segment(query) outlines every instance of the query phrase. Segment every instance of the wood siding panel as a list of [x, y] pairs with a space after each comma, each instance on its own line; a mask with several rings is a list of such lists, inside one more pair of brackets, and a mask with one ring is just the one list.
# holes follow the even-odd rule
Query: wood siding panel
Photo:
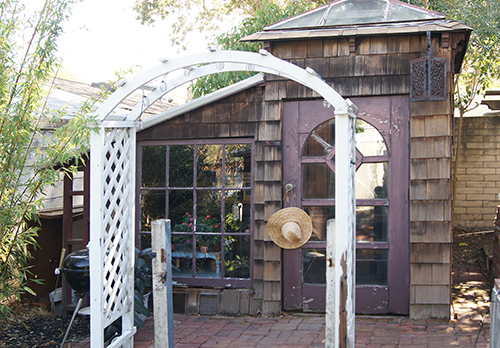
[[220, 313], [232, 315], [236, 315], [240, 313], [240, 301], [241, 295], [239, 290], [226, 289], [220, 293], [219, 308], [218, 312]]
[[267, 281], [274, 281], [278, 282], [281, 281], [281, 262], [279, 261], [270, 261], [266, 260], [264, 263], [264, 280]]
[[410, 217], [411, 221], [418, 221], [422, 222], [427, 221], [451, 221], [451, 201], [430, 201], [421, 200], [417, 201], [410, 201]]
[[450, 304], [435, 304], [431, 305], [425, 304], [412, 304], [410, 307], [410, 317], [416, 320], [421, 320], [431, 318], [448, 318], [450, 314]]
[[412, 264], [410, 269], [411, 279], [411, 284], [416, 285], [450, 285], [451, 269], [451, 264]]
[[413, 138], [411, 142], [411, 159], [426, 158], [447, 158], [451, 157], [451, 137], [426, 138]]
[[449, 200], [451, 197], [451, 193], [450, 180], [444, 179], [446, 180], [412, 180], [410, 186], [410, 200]]
[[[267, 234], [266, 226], [265, 222], [261, 219], [257, 220], [257, 216], [255, 217], [254, 236], [255, 240], [269, 240], [269, 238]], [[259, 212], [258, 216], [263, 218], [265, 214], [265, 209], [263, 205], [259, 205], [258, 208], [259, 206], [258, 212]]]
[[324, 44], [323, 48], [324, 52], [324, 57], [334, 57], [338, 56], [338, 39], [324, 39]]
[[410, 243], [452, 243], [452, 228], [451, 221], [437, 222], [410, 222]]
[[449, 244], [418, 243], [412, 243], [410, 246], [411, 251], [410, 256], [410, 260], [412, 264], [419, 263], [426, 263], [449, 264], [451, 261], [451, 245]]
[[400, 35], [402, 36], [392, 37], [390, 38], [387, 43], [388, 51], [386, 52], [391, 53], [405, 53], [410, 52], [410, 36], [408, 35]]
[[375, 37], [371, 37], [370, 46], [370, 54], [387, 54], [388, 52], [388, 42], [390, 41], [388, 37], [386, 36], [379, 36]]
[[260, 141], [272, 141], [276, 140], [281, 139], [281, 126], [280, 122], [262, 122], [259, 127], [257, 140]]
[[451, 300], [451, 285], [431, 285], [433, 286], [425, 285], [411, 285], [411, 302], [421, 304], [449, 304]]
[[273, 242], [265, 242], [264, 247], [264, 260], [267, 261], [274, 261], [281, 262], [281, 248], [278, 246]]
[[312, 39], [307, 41], [307, 57], [310, 58], [321, 58], [324, 56], [323, 51], [323, 39]]
[[306, 65], [311, 68], [323, 78], [327, 78], [330, 77], [330, 59], [326, 58], [315, 58], [311, 59], [307, 59], [306, 61]]
[[281, 301], [281, 282], [271, 281], [266, 281], [264, 284], [264, 299], [273, 301]]

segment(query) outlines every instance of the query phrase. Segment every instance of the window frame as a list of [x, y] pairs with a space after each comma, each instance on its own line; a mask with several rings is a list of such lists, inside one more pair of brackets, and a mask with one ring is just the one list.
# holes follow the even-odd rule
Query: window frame
[[[243, 138], [219, 139], [199, 139], [177, 140], [159, 140], [141, 141], [137, 143], [136, 188], [136, 209], [135, 213], [136, 219], [136, 244], [139, 248], [141, 244], [141, 236], [152, 233], [149, 231], [141, 231], [141, 213], [142, 209], [141, 200], [141, 193], [144, 191], [158, 191], [165, 192], [165, 207], [164, 216], [168, 217], [169, 210], [168, 197], [168, 192], [179, 189], [178, 187], [170, 188], [167, 180], [164, 187], [142, 187], [142, 148], [148, 146], [167, 146], [180, 146], [191, 145], [195, 146], [204, 145], [250, 145], [251, 152], [250, 159], [250, 187], [246, 187], [244, 191], [250, 191], [250, 233], [238, 233], [230, 232], [220, 235], [238, 235], [250, 237], [249, 264], [249, 278], [223, 278], [195, 277], [194, 271], [190, 278], [185, 276], [179, 277], [174, 276], [173, 279], [183, 284], [190, 286], [203, 286], [229, 288], [248, 288], [253, 286], [254, 270], [254, 222], [253, 218], [254, 172], [254, 153], [255, 147], [253, 139]], [[223, 178], [221, 187], [198, 187], [195, 179], [191, 188], [183, 188], [184, 189], [193, 191], [198, 190], [218, 190], [222, 192], [236, 189], [232, 187], [226, 187], [224, 178]], [[166, 170], [166, 176], [168, 177], [169, 160], [168, 162], [169, 152], [167, 149], [165, 162]], [[221, 270], [225, 267], [223, 258], [220, 265]], [[194, 251], [192, 259], [196, 262], [196, 251]], [[196, 172], [196, 162], [193, 162], [193, 171]], [[193, 200], [193, 212], [197, 203]], [[202, 231], [199, 235], [203, 235]], [[224, 200], [220, 202], [223, 204]]]

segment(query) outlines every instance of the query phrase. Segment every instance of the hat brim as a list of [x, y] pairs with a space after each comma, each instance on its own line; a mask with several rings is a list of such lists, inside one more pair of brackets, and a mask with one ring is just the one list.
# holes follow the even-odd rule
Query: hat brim
[[[306, 243], [310, 239], [312, 231], [312, 220], [306, 212], [299, 208], [293, 207], [288, 207], [280, 210], [274, 213], [269, 219], [266, 225], [266, 227], [268, 234], [273, 241], [275, 243], [282, 248], [287, 249], [294, 249], [299, 247]], [[282, 226], [288, 222], [294, 222], [299, 225], [301, 232], [301, 238], [295, 242], [292, 242], [286, 239], [282, 234]]]

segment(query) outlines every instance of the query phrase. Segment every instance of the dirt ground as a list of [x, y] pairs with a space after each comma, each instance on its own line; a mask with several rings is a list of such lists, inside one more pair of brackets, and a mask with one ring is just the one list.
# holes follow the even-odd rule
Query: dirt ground
[[[54, 348], [59, 347], [70, 321], [70, 317], [64, 318], [56, 317], [48, 311], [48, 307], [26, 303], [14, 305], [12, 315], [0, 326], [0, 348], [25, 347], [43, 347]], [[491, 267], [488, 263], [488, 257], [491, 251], [494, 238], [493, 233], [476, 233], [454, 230], [453, 253], [453, 275], [454, 285], [453, 290], [455, 298], [459, 292], [472, 292], [476, 298], [479, 290], [486, 296], [493, 285], [493, 278], [491, 274]], [[89, 317], [78, 315], [72, 327], [67, 342], [77, 342], [89, 336]], [[478, 270], [483, 276], [471, 289], [470, 285], [463, 287], [461, 273], [477, 274]], [[487, 279], [484, 284], [484, 276]]]
[[[42, 306], [38, 304], [24, 303], [18, 303], [12, 307], [13, 312], [0, 327], [0, 347], [4, 348], [25, 347], [40, 347], [55, 348], [60, 346], [70, 322], [71, 316], [64, 318], [55, 316], [49, 311], [50, 307]], [[89, 317], [78, 315], [75, 319], [66, 342], [78, 342], [89, 336]]]
[[[486, 285], [492, 288], [494, 284], [494, 279], [491, 270], [491, 260], [493, 251], [494, 235], [493, 231], [483, 231], [469, 232], [458, 230], [453, 230], [453, 237], [452, 251], [453, 257], [453, 267], [458, 270], [464, 268], [468, 269], [469, 267], [480, 271], [486, 279]], [[460, 277], [454, 276], [454, 283], [460, 280]]]

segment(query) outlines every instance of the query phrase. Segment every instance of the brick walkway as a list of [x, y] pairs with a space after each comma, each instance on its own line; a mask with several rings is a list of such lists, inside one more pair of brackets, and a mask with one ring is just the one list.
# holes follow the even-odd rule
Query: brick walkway
[[[323, 347], [325, 340], [324, 317], [316, 315], [288, 315], [277, 318], [245, 317], [217, 317], [181, 315], [177, 314], [174, 317], [175, 348], [213, 347]], [[457, 320], [411, 320], [406, 317], [369, 317], [357, 316], [356, 321], [356, 348], [423, 347], [489, 347], [489, 316], [487, 316], [482, 329], [481, 325], [483, 312], [482, 291], [470, 288], [470, 290], [480, 297], [479, 302], [465, 301], [454, 306]], [[134, 348], [154, 348], [154, 321], [148, 318], [144, 328], [140, 328], [136, 334]], [[89, 347], [88, 341], [76, 345], [68, 344], [67, 347]]]
[[[378, 348], [401, 347], [428, 348], [451, 347], [489, 347], [489, 330], [490, 318], [487, 314], [489, 307], [489, 289], [483, 276], [475, 268], [466, 265], [454, 272], [454, 287], [453, 310], [453, 320], [411, 320], [407, 317], [356, 317], [356, 348]], [[286, 315], [279, 318], [243, 317], [194, 316], [175, 314], [174, 319], [175, 348], [213, 347], [230, 347], [234, 348], [257, 347], [323, 347], [325, 341], [324, 316], [316, 315]], [[135, 337], [134, 348], [154, 348], [154, 319], [147, 319], [144, 328], [140, 328]], [[89, 344], [87, 340], [79, 343], [67, 343], [64, 348], [88, 348]]]

